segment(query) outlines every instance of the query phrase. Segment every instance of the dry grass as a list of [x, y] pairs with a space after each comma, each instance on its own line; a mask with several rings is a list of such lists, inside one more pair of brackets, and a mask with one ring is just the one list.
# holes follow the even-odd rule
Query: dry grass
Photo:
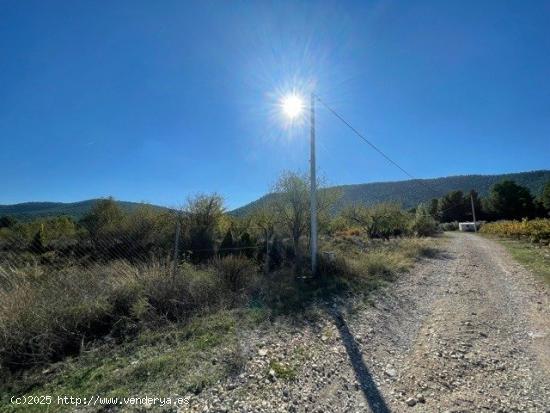
[[0, 361], [2, 366], [12, 369], [60, 359], [67, 355], [78, 353], [83, 346], [106, 335], [116, 338], [123, 338], [135, 333], [140, 326], [163, 323], [168, 320], [179, 321], [186, 319], [197, 312], [220, 308], [229, 297], [219, 286], [217, 275], [211, 269], [199, 269], [186, 265], [182, 266], [174, 277], [170, 275], [168, 267], [159, 263], [137, 266], [122, 262], [114, 262], [107, 265], [99, 265], [85, 269], [76, 267], [50, 272], [36, 269], [30, 272], [14, 269], [2, 269], [3, 286], [0, 290]]
[[50, 270], [36, 265], [24, 268], [0, 268], [0, 370], [13, 372], [46, 363], [57, 361], [95, 347], [106, 340], [121, 344], [147, 330], [154, 331], [169, 325], [185, 325], [193, 318], [218, 312], [223, 309], [250, 306], [263, 309], [273, 317], [283, 313], [298, 317], [315, 304], [340, 296], [369, 293], [411, 267], [418, 257], [434, 255], [433, 243], [428, 239], [401, 239], [389, 241], [369, 241], [357, 235], [347, 235], [330, 241], [322, 248], [336, 251], [336, 260], [320, 257], [320, 277], [296, 277], [296, 269], [286, 266], [268, 275], [260, 274], [257, 265], [247, 258], [231, 256], [215, 260], [208, 265], [196, 266], [185, 263], [178, 267], [176, 274], [172, 275], [170, 265], [159, 262], [138, 265], [120, 261], [88, 267], [70, 266], [61, 270]]

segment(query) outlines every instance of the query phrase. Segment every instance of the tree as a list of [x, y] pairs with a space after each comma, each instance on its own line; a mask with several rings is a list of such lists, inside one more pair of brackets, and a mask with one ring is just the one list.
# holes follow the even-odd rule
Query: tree
[[124, 249], [130, 257], [137, 257], [145, 258], [154, 253], [165, 255], [172, 251], [174, 239], [174, 231], [177, 218], [172, 211], [161, 211], [150, 206], [140, 206], [124, 217], [121, 230], [121, 237], [124, 244]]
[[[305, 235], [309, 233], [310, 225], [310, 181], [308, 175], [291, 172], [284, 172], [279, 178], [273, 187], [274, 196], [270, 206], [273, 215], [278, 226], [291, 238], [297, 262], [301, 260], [301, 254], [300, 239]], [[330, 212], [339, 196], [340, 192], [322, 188], [319, 180], [317, 183], [317, 215], [320, 230], [328, 228], [330, 220]]]
[[298, 261], [301, 255], [300, 239], [309, 227], [309, 222], [310, 216], [309, 212], [310, 204], [308, 179], [306, 176], [291, 172], [285, 172], [280, 177], [275, 184], [273, 188], [275, 195], [273, 202], [273, 209], [278, 223], [289, 235], [292, 241], [294, 250]]
[[368, 207], [361, 205], [354, 205], [347, 208], [343, 213], [349, 221], [360, 226], [366, 231], [369, 238], [379, 238], [388, 239], [391, 237], [400, 236], [407, 232], [407, 228], [409, 216], [398, 204], [392, 203], [383, 203]]
[[235, 245], [235, 243], [232, 230], [233, 229], [229, 228], [226, 233], [221, 243], [218, 251], [219, 255], [223, 257], [234, 253]]
[[[261, 248], [259, 248], [257, 255], [258, 260], [264, 262], [264, 271], [267, 273], [270, 269], [280, 264], [282, 257], [278, 255], [281, 251], [272, 251], [277, 247], [275, 244], [276, 239], [274, 238], [276, 221], [275, 220], [275, 215], [271, 204], [264, 203], [254, 209], [250, 215], [251, 223], [250, 228], [256, 231], [258, 240], [261, 240]], [[274, 256], [276, 260], [275, 262], [271, 262], [271, 257]]]
[[458, 191], [451, 191], [440, 199], [438, 203], [438, 214], [442, 222], [463, 221], [467, 219], [468, 215], [469, 198], [467, 202], [462, 191], [456, 190]]
[[269, 249], [269, 266], [268, 270], [274, 268], [278, 268], [282, 263], [284, 259], [284, 246], [281, 241], [279, 237], [275, 234], [271, 243], [271, 247]]
[[106, 253], [111, 253], [113, 248], [121, 242], [120, 236], [122, 225], [125, 215], [119, 206], [113, 198], [109, 197], [108, 199], [103, 199], [96, 202], [89, 213], [82, 218], [81, 223], [89, 232], [90, 238], [96, 249]]
[[547, 210], [544, 206], [542, 198], [540, 199], [535, 199], [533, 202], [533, 212], [532, 217], [541, 218], [545, 218], [549, 216], [550, 214], [550, 210]]
[[474, 190], [470, 190], [470, 196], [465, 197], [465, 202], [466, 206], [465, 207], [467, 212], [466, 213], [468, 220], [473, 221], [473, 214], [471, 208], [471, 202], [470, 197], [474, 200], [473, 201], [476, 217], [476, 221], [477, 220], [481, 219], [483, 215], [483, 211], [481, 199], [480, 200], [478, 193]]
[[428, 205], [425, 212], [427, 212], [432, 218], [437, 219], [438, 215], [438, 208], [439, 200], [436, 198], [432, 198]]
[[79, 228], [77, 224], [72, 217], [66, 216], [59, 216], [57, 217], [53, 217], [41, 222], [40, 225], [44, 227], [44, 235], [42, 240], [45, 247], [56, 250], [62, 250], [76, 245], [83, 234], [82, 228]]
[[40, 254], [44, 253], [45, 252], [44, 241], [44, 226], [45, 225], [41, 224], [39, 229], [36, 233], [32, 241], [29, 246], [30, 250], [35, 253]]
[[487, 206], [496, 219], [520, 219], [533, 216], [534, 208], [533, 198], [528, 188], [518, 185], [514, 181], [506, 180], [494, 185], [491, 190], [487, 202]]
[[416, 236], [420, 237], [434, 235], [437, 231], [437, 223], [434, 218], [430, 215], [429, 211], [430, 207], [421, 203], [416, 210], [415, 216], [411, 223], [411, 230]]
[[239, 239], [238, 245], [240, 250], [240, 254], [243, 254], [249, 258], [252, 258], [254, 255], [256, 244], [248, 232], [244, 231], [246, 232], [242, 233]]
[[14, 227], [17, 223], [17, 219], [11, 216], [4, 216], [0, 217], [0, 228], [10, 228]]
[[189, 199], [182, 212], [185, 233], [186, 237], [185, 241], [186, 247], [191, 253], [191, 258], [193, 262], [197, 263], [208, 259], [214, 256], [215, 241], [221, 230], [221, 226], [225, 211], [223, 198], [216, 194], [206, 195], [201, 194]]
[[269, 204], [262, 204], [261, 206], [254, 208], [250, 216], [251, 220], [251, 227], [256, 228], [261, 231], [261, 235], [266, 239], [263, 240], [269, 242], [273, 236], [275, 231], [276, 218], [273, 206]]

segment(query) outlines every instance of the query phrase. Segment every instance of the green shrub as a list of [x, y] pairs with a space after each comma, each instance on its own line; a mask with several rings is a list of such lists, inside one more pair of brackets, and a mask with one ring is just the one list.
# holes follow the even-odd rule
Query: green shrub
[[182, 214], [184, 232], [183, 243], [186, 249], [191, 252], [190, 256], [192, 261], [196, 263], [206, 262], [214, 256], [216, 240], [220, 235], [225, 209], [223, 205], [223, 198], [216, 194], [206, 195], [200, 194], [192, 198], [190, 198]]
[[374, 251], [354, 261], [352, 265], [353, 272], [362, 276], [363, 277], [371, 276], [372, 277], [379, 277], [391, 279], [400, 271], [404, 269], [405, 265], [401, 261], [401, 259], [393, 254], [383, 251]]
[[411, 230], [415, 236], [421, 237], [430, 236], [436, 234], [438, 230], [437, 222], [430, 216], [419, 214], [417, 214], [411, 223]]
[[230, 227], [230, 229], [228, 229], [222, 241], [218, 250], [218, 254], [223, 257], [226, 256], [233, 254], [235, 251], [236, 244], [234, 240], [233, 232]]
[[439, 228], [443, 231], [456, 231], [459, 229], [459, 225], [457, 221], [453, 221], [455, 222], [441, 223], [439, 224]]
[[369, 207], [358, 205], [349, 207], [342, 213], [351, 224], [358, 225], [365, 230], [369, 238], [374, 239], [380, 238], [385, 239], [405, 235], [408, 231], [408, 223], [410, 215], [403, 211], [400, 206], [394, 203], [382, 203]]
[[525, 219], [521, 221], [506, 221], [506, 220], [489, 223], [485, 223], [481, 228], [480, 232], [495, 235], [520, 239], [520, 238], [524, 238], [528, 239], [532, 242], [546, 242], [550, 241], [550, 219], [537, 219], [529, 220]]

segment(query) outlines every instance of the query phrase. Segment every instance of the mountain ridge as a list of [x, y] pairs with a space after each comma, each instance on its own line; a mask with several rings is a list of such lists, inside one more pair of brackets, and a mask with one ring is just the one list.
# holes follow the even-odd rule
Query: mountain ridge
[[[380, 202], [397, 202], [406, 208], [414, 207], [433, 198], [438, 198], [453, 190], [460, 190], [467, 191], [474, 189], [483, 197], [487, 195], [491, 186], [500, 181], [507, 179], [513, 180], [517, 183], [527, 187], [535, 197], [541, 196], [544, 184], [550, 180], [550, 170], [535, 170], [531, 171], [485, 175], [480, 174], [460, 175], [432, 178], [395, 181], [382, 181], [358, 184], [347, 184], [328, 187], [332, 189], [336, 188], [342, 191], [342, 196], [338, 202], [336, 211], [352, 203], [359, 203], [370, 205]], [[94, 203], [103, 198], [98, 198], [68, 203], [63, 202], [33, 201], [8, 205], [0, 205], [0, 216], [9, 215], [21, 220], [25, 220], [62, 215], [68, 215], [78, 220], [91, 209]], [[270, 200], [275, 194], [269, 193], [253, 201], [233, 210], [229, 213], [236, 216], [246, 215], [256, 207]], [[141, 206], [150, 206], [158, 209], [169, 210], [169, 208], [153, 204], [127, 201], [116, 201], [125, 211], [131, 211]]]
[[[38, 218], [44, 218], [63, 215], [71, 216], [76, 219], [82, 218], [86, 213], [90, 211], [93, 205], [98, 201], [106, 198], [94, 198], [86, 200], [73, 202], [32, 201], [14, 204], [4, 205], [0, 205], [0, 216], [11, 216], [21, 220], [28, 220]], [[132, 211], [143, 206], [150, 206], [156, 209], [164, 209], [168, 210], [168, 208], [152, 204], [127, 201], [120, 201], [116, 200], [117, 204], [125, 211]]]
[[[542, 194], [544, 184], [550, 180], [550, 170], [536, 170], [532, 171], [485, 175], [480, 174], [460, 175], [433, 178], [404, 180], [400, 181], [385, 181], [357, 184], [346, 184], [327, 187], [330, 189], [338, 189], [342, 191], [342, 196], [338, 202], [336, 209], [338, 210], [352, 203], [358, 203], [369, 205], [381, 202], [396, 202], [407, 208], [412, 208], [422, 202], [426, 202], [433, 198], [439, 198], [451, 191], [456, 190], [468, 191], [472, 189], [477, 191], [480, 196], [487, 196], [491, 187], [496, 183], [508, 179], [529, 188], [533, 196], [538, 197]], [[245, 215], [257, 207], [273, 198], [275, 194], [269, 193], [241, 207], [234, 209], [231, 213], [237, 216]]]

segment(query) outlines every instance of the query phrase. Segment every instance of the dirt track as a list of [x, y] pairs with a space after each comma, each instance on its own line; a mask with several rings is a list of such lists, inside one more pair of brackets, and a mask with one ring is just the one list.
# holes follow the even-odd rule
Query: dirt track
[[[373, 306], [347, 316], [334, 307], [318, 325], [292, 329], [284, 326], [271, 333], [247, 338], [249, 357], [244, 373], [192, 399], [193, 411], [369, 412], [477, 412], [550, 411], [550, 312], [548, 288], [545, 284], [514, 261], [499, 244], [475, 234], [450, 234], [443, 256], [422, 262], [379, 297]], [[269, 359], [299, 366], [295, 380], [288, 381], [267, 375]]]

